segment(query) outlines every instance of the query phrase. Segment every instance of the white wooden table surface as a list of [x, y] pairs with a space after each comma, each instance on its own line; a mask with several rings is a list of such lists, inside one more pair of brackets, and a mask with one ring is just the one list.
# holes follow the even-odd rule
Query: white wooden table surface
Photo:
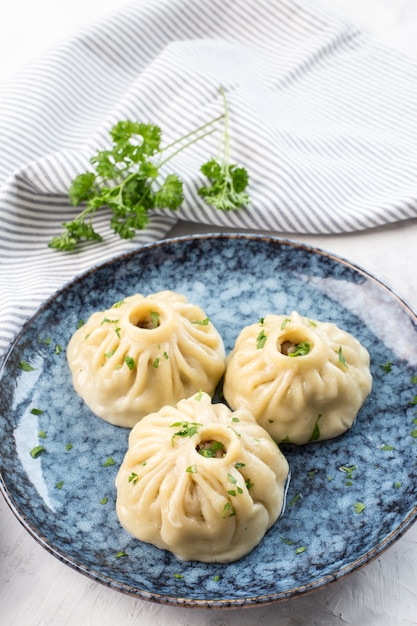
[[[144, 602], [109, 589], [70, 569], [45, 551], [23, 528], [0, 495], [0, 625], [5, 626], [128, 626], [133, 624], [143, 626], [253, 626], [331, 626], [336, 625], [373, 626], [409, 626], [417, 624], [417, 524], [413, 527], [387, 551], [369, 565], [320, 591], [276, 605], [231, 611], [183, 609]], [[87, 23], [123, 5], [122, 0], [36, 0], [14, 0], [3, 4], [0, 10], [0, 82], [4, 81], [23, 66]], [[417, 310], [417, 219], [364, 233], [333, 236], [297, 236], [297, 240], [312, 244], [346, 258], [370, 271], [386, 282]], [[417, 0], [327, 0], [327, 3], [354, 20], [377, 39], [417, 59]], [[180, 223], [173, 233], [202, 232], [202, 228]]]

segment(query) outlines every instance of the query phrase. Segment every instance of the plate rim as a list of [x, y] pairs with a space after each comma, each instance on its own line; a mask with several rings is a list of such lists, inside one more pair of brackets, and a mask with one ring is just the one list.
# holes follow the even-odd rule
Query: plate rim
[[[156, 593], [127, 584], [87, 566], [57, 547], [42, 534], [41, 530], [33, 525], [15, 501], [6, 484], [0, 466], [0, 490], [6, 503], [18, 521], [33, 539], [50, 554], [58, 560], [84, 576], [109, 588], [129, 596], [159, 604], [184, 608], [205, 608], [228, 609], [247, 608], [275, 604], [313, 592], [341, 579], [367, 565], [387, 550], [408, 531], [417, 519], [417, 504], [408, 513], [399, 525], [373, 547], [364, 554], [332, 573], [284, 591], [241, 598], [196, 598]], [[417, 321], [417, 313], [407, 300], [387, 283], [368, 270], [344, 257], [313, 245], [276, 235], [258, 233], [222, 232], [207, 232], [169, 237], [144, 244], [137, 248], [114, 256], [97, 263], [67, 281], [47, 298], [26, 321], [9, 345], [0, 364], [0, 380], [3, 375], [5, 367], [15, 347], [27, 330], [41, 314], [53, 302], [70, 288], [104, 267], [132, 258], [152, 249], [189, 241], [198, 241], [214, 239], [257, 240], [304, 250], [311, 254], [326, 257], [363, 275], [387, 292]]]

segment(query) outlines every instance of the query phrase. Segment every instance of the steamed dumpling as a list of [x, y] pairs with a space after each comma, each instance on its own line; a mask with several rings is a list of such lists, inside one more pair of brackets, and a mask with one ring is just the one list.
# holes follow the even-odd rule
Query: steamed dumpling
[[260, 541], [269, 527], [277, 520], [283, 508], [288, 471], [288, 463], [276, 444], [246, 409], [232, 412], [223, 404], [212, 404], [209, 396], [203, 392], [181, 401], [176, 408], [165, 406], [157, 412], [143, 418], [130, 433], [128, 450], [116, 478], [117, 495], [116, 510], [121, 524], [136, 538], [172, 552], [180, 559], [208, 562], [229, 562], [238, 559], [252, 550]]
[[212, 394], [224, 372], [225, 364], [225, 352], [222, 338], [201, 308], [188, 302], [186, 297], [170, 291], [162, 291], [146, 297], [140, 294], [127, 297], [106, 311], [93, 313], [85, 325], [76, 331], [68, 344], [67, 357], [72, 374], [74, 388], [96, 415], [115, 425], [131, 427], [146, 414], [157, 410], [165, 404], [174, 405], [180, 400], [199, 390]]
[[223, 393], [228, 404], [234, 409], [244, 407], [252, 411], [258, 423], [264, 427], [278, 443], [285, 442], [300, 444], [336, 437], [351, 427], [358, 412], [371, 390], [372, 383], [369, 353], [352, 335], [331, 323], [312, 320], [293, 312], [289, 317], [282, 315], [268, 315], [258, 323], [245, 327], [236, 340], [234, 348], [227, 358]]

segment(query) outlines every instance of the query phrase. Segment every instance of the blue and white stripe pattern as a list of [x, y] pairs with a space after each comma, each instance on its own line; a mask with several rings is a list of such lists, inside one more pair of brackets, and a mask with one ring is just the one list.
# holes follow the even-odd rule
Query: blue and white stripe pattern
[[[197, 2], [193, 0], [141, 0], [94, 24], [47, 55], [0, 88], [0, 357], [21, 326], [45, 299], [75, 275], [115, 255], [163, 237], [179, 219], [235, 229], [239, 227], [289, 233], [335, 233], [356, 231], [417, 216], [417, 66], [410, 60], [375, 43], [350, 24], [308, 0], [261, 0]], [[250, 175], [251, 207], [226, 214], [207, 206], [196, 191], [203, 179], [198, 167], [217, 151], [218, 137], [213, 134], [171, 160], [172, 170], [181, 174], [185, 184], [185, 200], [180, 211], [155, 213], [148, 228], [130, 241], [122, 241], [109, 230], [107, 209], [97, 216], [96, 227], [106, 239], [102, 244], [85, 246], [79, 253], [61, 253], [48, 248], [47, 242], [61, 231], [61, 222], [72, 220], [79, 211], [68, 204], [67, 193], [72, 177], [88, 168], [90, 156], [108, 144], [110, 127], [121, 118], [159, 124], [167, 143], [223, 112], [219, 86], [225, 87], [231, 113], [232, 160], [246, 167]]]

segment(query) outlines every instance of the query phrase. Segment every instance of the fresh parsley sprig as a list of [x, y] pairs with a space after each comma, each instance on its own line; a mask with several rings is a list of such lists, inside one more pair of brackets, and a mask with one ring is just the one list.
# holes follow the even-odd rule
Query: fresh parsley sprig
[[247, 206], [250, 201], [249, 196], [246, 190], [249, 180], [247, 170], [230, 162], [229, 108], [224, 90], [220, 89], [224, 104], [224, 130], [222, 138], [222, 153], [219, 159], [212, 159], [201, 166], [201, 171], [210, 180], [210, 186], [205, 186], [199, 189], [198, 193], [204, 198], [207, 203], [220, 210], [227, 211], [236, 209]]
[[63, 223], [64, 231], [49, 242], [51, 248], [66, 251], [74, 250], [81, 241], [101, 242], [103, 237], [95, 230], [93, 223], [96, 212], [106, 205], [111, 211], [110, 226], [115, 233], [124, 239], [132, 239], [138, 230], [144, 229], [149, 221], [149, 212], [155, 209], [177, 210], [184, 200], [182, 179], [176, 174], [163, 175], [161, 171], [164, 165], [180, 152], [199, 140], [216, 131], [216, 123], [224, 118], [223, 135], [224, 150], [221, 161], [211, 160], [202, 166], [201, 171], [209, 178], [211, 186], [200, 189], [199, 193], [214, 207], [225, 210], [247, 205], [250, 199], [244, 191], [248, 183], [247, 171], [230, 163], [229, 113], [225, 94], [222, 89], [225, 112], [163, 147], [161, 129], [155, 125], [127, 120], [116, 123], [110, 131], [113, 146], [109, 149], [99, 150], [90, 160], [95, 170], [82, 173], [75, 177], [69, 189], [69, 198], [72, 205], [77, 206], [85, 202], [85, 207], [73, 221]]

